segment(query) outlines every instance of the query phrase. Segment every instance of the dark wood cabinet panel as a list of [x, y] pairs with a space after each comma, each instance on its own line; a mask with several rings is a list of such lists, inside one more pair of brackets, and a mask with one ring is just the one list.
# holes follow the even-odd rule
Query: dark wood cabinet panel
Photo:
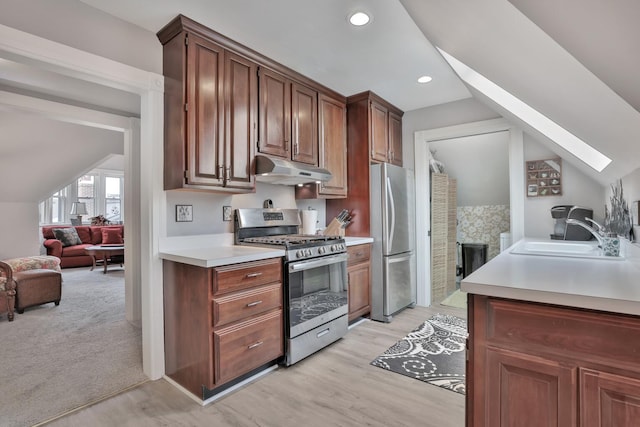
[[282, 277], [282, 260], [278, 258], [256, 261], [239, 264], [234, 264], [215, 268], [214, 271], [213, 292], [217, 295], [221, 295], [230, 292], [247, 289], [264, 284], [280, 281]]
[[594, 370], [582, 369], [580, 373], [581, 394], [580, 399], [581, 418], [580, 427], [632, 427], [637, 426], [640, 420], [640, 379], [631, 378]]
[[467, 369], [467, 426], [536, 426], [540, 425], [567, 426], [635, 426], [640, 415], [640, 347], [640, 317], [598, 311], [504, 299], [469, 294], [468, 303], [469, 329]]
[[346, 197], [348, 192], [347, 159], [347, 123], [346, 106], [345, 101], [322, 93], [318, 93], [318, 123], [319, 157], [318, 162], [320, 167], [329, 170], [332, 175], [331, 180], [318, 184], [310, 184], [300, 187], [296, 187], [296, 199], [311, 199], [322, 198], [329, 199]]
[[190, 36], [187, 51], [187, 76], [186, 80], [187, 92], [187, 133], [186, 140], [188, 161], [186, 175], [187, 184], [200, 185], [222, 185], [224, 177], [223, 164], [224, 148], [222, 131], [223, 117], [223, 100], [224, 48], [196, 36]]
[[[255, 153], [259, 152], [317, 166], [321, 164], [322, 146], [319, 137], [323, 125], [319, 123], [319, 94], [345, 104], [345, 98], [334, 91], [180, 14], [156, 34], [163, 45], [163, 70], [165, 84], [164, 190], [183, 189], [206, 190], [217, 192], [240, 193], [252, 192], [255, 188], [254, 161]], [[320, 197], [342, 197], [347, 188], [341, 184], [347, 174], [332, 153], [325, 160], [327, 170], [335, 167], [336, 179], [321, 191]], [[341, 140], [332, 130], [330, 144], [333, 150], [335, 141]], [[344, 134], [344, 123], [337, 128]]]
[[278, 332], [284, 330], [282, 310], [276, 310], [256, 318], [252, 318], [222, 329], [218, 329], [214, 332], [213, 349], [215, 368], [215, 384], [222, 384], [234, 379], [247, 372], [283, 355], [284, 347], [284, 339], [283, 334]]
[[490, 397], [487, 401], [487, 423], [476, 423], [480, 425], [501, 427], [518, 426], [540, 426], [569, 427], [577, 425], [575, 368], [566, 367], [555, 361], [547, 360], [519, 353], [496, 350], [488, 348], [486, 377], [492, 379], [487, 383], [486, 392]]
[[283, 296], [282, 293], [282, 288], [279, 283], [275, 283], [241, 292], [237, 292], [219, 297], [213, 298], [213, 325], [223, 326], [236, 321], [282, 307]]
[[361, 245], [351, 246], [347, 248], [348, 256], [348, 267], [347, 267], [348, 281], [349, 322], [361, 316], [369, 314], [371, 310], [371, 286], [370, 247], [369, 243]]
[[316, 166], [318, 165], [318, 132], [317, 111], [318, 93], [314, 90], [305, 86], [296, 83], [292, 83], [291, 93], [292, 93], [291, 113], [292, 121], [292, 160]]
[[375, 101], [370, 101], [371, 127], [371, 134], [370, 138], [371, 154], [371, 159], [382, 162], [386, 162], [388, 159], [388, 134], [389, 136], [388, 110], [385, 106]]
[[347, 158], [346, 107], [345, 103], [320, 93], [318, 101], [319, 108], [319, 149], [320, 153], [319, 166], [328, 170], [332, 173], [332, 180], [320, 184], [319, 194], [324, 195], [328, 195], [346, 197], [348, 191], [347, 176]]
[[198, 397], [203, 398], [216, 388], [270, 362], [274, 362], [284, 354], [283, 301], [281, 258], [264, 260], [211, 268], [205, 268], [163, 260], [164, 288], [165, 370], [168, 376]]
[[225, 182], [227, 187], [252, 190], [255, 186], [255, 176], [252, 169], [252, 162], [255, 155], [255, 144], [257, 137], [257, 64], [243, 57], [225, 50], [225, 94], [224, 98], [226, 151], [225, 156]]
[[[344, 209], [352, 210], [353, 220], [345, 232], [347, 236], [370, 236], [370, 162], [388, 162], [389, 126], [389, 116], [391, 112], [397, 117], [402, 117], [403, 112], [372, 92], [368, 91], [347, 98], [347, 179], [348, 193], [347, 197], [327, 201], [327, 218], [331, 218], [338, 214]], [[401, 122], [393, 125], [394, 133], [401, 130]], [[401, 133], [396, 137], [401, 141]]]
[[403, 166], [402, 134], [402, 117], [391, 111], [389, 113], [389, 135], [390, 163], [399, 166]]
[[167, 95], [165, 99], [165, 190], [188, 188], [227, 192], [251, 192], [255, 187], [254, 174], [252, 168], [257, 132], [257, 63], [228, 50], [220, 44], [184, 29], [164, 44], [164, 72]]
[[280, 74], [265, 68], [260, 68], [259, 72], [260, 122], [259, 152], [285, 158], [290, 158], [291, 136], [291, 83], [289, 79]]

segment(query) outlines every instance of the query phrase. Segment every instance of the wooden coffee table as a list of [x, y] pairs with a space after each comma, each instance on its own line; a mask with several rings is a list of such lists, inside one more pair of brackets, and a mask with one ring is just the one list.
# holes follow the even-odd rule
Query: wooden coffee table
[[[103, 274], [106, 274], [109, 259], [114, 256], [124, 256], [124, 249], [125, 249], [123, 245], [98, 245], [85, 248], [85, 252], [92, 257], [93, 264], [90, 270], [91, 272], [96, 267], [96, 263], [101, 261], [104, 267]], [[121, 268], [122, 267], [123, 263], [120, 263]]]

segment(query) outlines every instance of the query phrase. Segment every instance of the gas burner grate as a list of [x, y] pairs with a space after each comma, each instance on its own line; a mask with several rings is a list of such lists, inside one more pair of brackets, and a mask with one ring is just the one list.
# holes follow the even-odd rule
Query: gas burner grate
[[275, 235], [271, 236], [249, 237], [243, 239], [243, 243], [257, 243], [262, 244], [285, 245], [289, 245], [306, 244], [316, 242], [325, 242], [338, 239], [336, 236], [323, 236], [311, 235], [295, 234], [293, 235]]

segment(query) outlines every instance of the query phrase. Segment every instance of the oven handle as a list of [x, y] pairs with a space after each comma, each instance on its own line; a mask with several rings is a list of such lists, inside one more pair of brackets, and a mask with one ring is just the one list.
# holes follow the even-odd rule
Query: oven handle
[[290, 263], [288, 269], [290, 273], [329, 265], [342, 262], [346, 262], [348, 257], [346, 253], [335, 255], [318, 259], [313, 260]]

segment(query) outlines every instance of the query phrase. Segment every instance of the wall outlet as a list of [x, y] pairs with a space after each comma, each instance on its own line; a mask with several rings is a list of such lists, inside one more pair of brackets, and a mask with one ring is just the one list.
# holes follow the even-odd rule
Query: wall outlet
[[232, 207], [230, 206], [223, 206], [223, 221], [231, 221], [232, 219]]

